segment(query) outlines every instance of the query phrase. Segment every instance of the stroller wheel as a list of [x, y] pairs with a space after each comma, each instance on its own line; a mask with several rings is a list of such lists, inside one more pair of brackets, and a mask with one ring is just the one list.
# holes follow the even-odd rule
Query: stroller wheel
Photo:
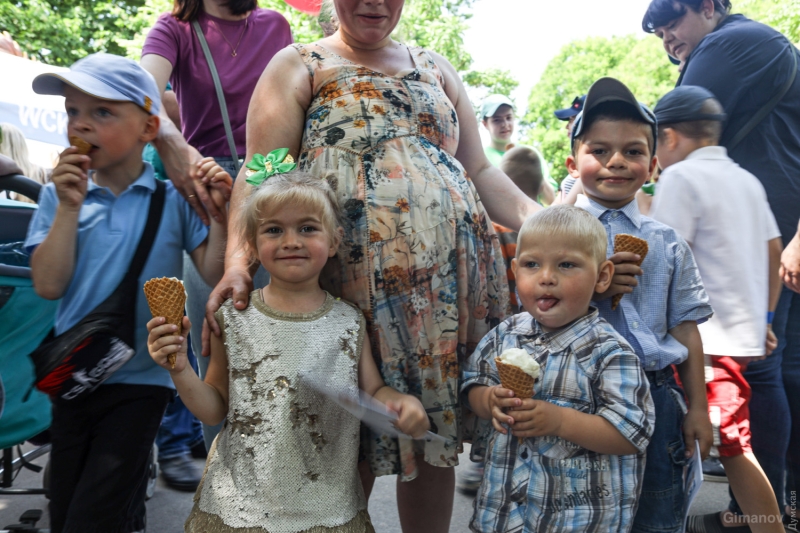
[[148, 461], [148, 473], [145, 500], [149, 500], [154, 494], [159, 473], [158, 463], [156, 459], [158, 454], [158, 449], [156, 444], [153, 444]]

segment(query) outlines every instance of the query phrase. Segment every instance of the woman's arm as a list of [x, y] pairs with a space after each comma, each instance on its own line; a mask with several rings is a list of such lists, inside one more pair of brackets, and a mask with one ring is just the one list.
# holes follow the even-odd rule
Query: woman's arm
[[[188, 144], [180, 131], [168, 116], [165, 105], [162, 105], [159, 114], [161, 122], [158, 136], [152, 143], [160, 156], [168, 176], [178, 191], [185, 197], [207, 226], [209, 222], [208, 218], [209, 214], [217, 220], [221, 220], [221, 213], [211, 199], [206, 187], [199, 179], [195, 171], [198, 163], [202, 158], [201, 154], [193, 147]], [[161, 93], [162, 99], [173, 68], [169, 60], [156, 54], [146, 54], [141, 58], [140, 63], [143, 68], [152, 74]]]
[[[255, 153], [266, 154], [275, 149], [284, 147], [289, 149], [291, 155], [297, 159], [302, 139], [306, 111], [312, 99], [312, 88], [309, 73], [298, 52], [292, 47], [287, 47], [276, 54], [265, 69], [256, 86], [250, 102], [247, 118], [247, 152], [246, 161], [250, 161]], [[226, 299], [233, 298], [236, 309], [244, 309], [247, 305], [252, 285], [252, 276], [249, 258], [243, 253], [245, 241], [238, 226], [238, 218], [241, 205], [251, 192], [252, 186], [247, 183], [244, 166], [234, 184], [230, 205], [230, 221], [227, 247], [225, 257], [225, 276], [212, 292], [206, 307], [206, 317], [214, 335], [220, 335], [219, 327], [214, 319], [214, 314]]]
[[460, 126], [459, 141], [456, 157], [471, 178], [492, 221], [518, 232], [526, 218], [542, 208], [534, 200], [528, 197], [500, 170], [490, 164], [483, 151], [474, 110], [463, 85], [455, 70], [447, 60], [438, 54], [431, 53], [443, 74], [445, 81], [445, 91], [455, 108]]

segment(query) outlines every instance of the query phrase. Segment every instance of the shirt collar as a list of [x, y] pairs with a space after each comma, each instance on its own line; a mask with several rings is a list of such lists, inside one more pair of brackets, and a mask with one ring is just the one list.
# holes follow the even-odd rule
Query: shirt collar
[[721, 146], [706, 146], [698, 149], [690, 153], [686, 158], [686, 160], [691, 160], [695, 159], [704, 160], [725, 160], [729, 159], [728, 157], [726, 148]]
[[591, 306], [587, 314], [566, 327], [554, 332], [545, 332], [537, 321], [528, 313], [517, 315], [513, 325], [508, 329], [507, 333], [516, 335], [525, 339], [529, 342], [540, 338], [542, 344], [546, 344], [552, 354], [566, 350], [575, 340], [579, 338], [599, 320], [599, 313], [597, 308]]
[[[153, 166], [148, 162], [144, 162], [144, 169], [138, 178], [127, 187], [126, 191], [136, 187], [140, 187], [149, 190], [151, 193], [155, 191], [156, 185], [156, 180]], [[93, 173], [92, 171], [88, 182], [87, 193], [97, 190], [105, 190], [106, 188], [98, 185], [92, 180]]]
[[619, 209], [612, 209], [601, 205], [585, 195], [579, 195], [575, 205], [584, 209], [597, 218], [601, 219], [605, 213], [617, 211], [623, 214], [635, 225], [637, 229], [641, 229], [641, 214], [635, 199]]

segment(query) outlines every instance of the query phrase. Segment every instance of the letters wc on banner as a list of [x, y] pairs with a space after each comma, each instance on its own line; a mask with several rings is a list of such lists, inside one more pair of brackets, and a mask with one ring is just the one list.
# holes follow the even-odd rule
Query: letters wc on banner
[[40, 73], [65, 71], [69, 70], [6, 54], [0, 52], [0, 72], [4, 74], [0, 87], [0, 122], [7, 122], [19, 128], [27, 139], [64, 147], [68, 146], [67, 133], [67, 117], [64, 107], [64, 98], [60, 96], [39, 95], [33, 92], [32, 81]]

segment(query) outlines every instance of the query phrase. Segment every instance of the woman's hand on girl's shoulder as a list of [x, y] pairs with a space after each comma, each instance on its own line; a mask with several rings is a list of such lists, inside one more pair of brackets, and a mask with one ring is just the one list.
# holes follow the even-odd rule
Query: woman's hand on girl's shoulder
[[421, 403], [416, 397], [405, 394], [394, 400], [386, 401], [386, 408], [397, 413], [399, 419], [394, 423], [398, 430], [415, 438], [419, 438], [423, 437], [430, 427], [429, 419], [425, 410]]

